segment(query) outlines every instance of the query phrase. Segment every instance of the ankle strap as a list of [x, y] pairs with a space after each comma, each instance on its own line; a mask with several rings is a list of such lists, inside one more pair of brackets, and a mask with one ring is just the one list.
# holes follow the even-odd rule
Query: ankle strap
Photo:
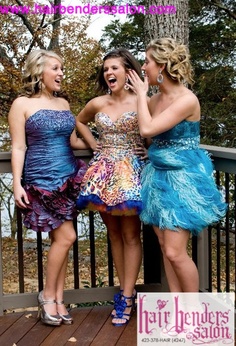
[[132, 300], [133, 298], [133, 296], [124, 296], [122, 293], [121, 298], [123, 298], [123, 300], [128, 300], [128, 299]]
[[43, 300], [41, 303], [41, 305], [50, 304], [55, 304], [56, 302], [56, 300]]
[[64, 303], [64, 301], [55, 301], [57, 305], [63, 305]]

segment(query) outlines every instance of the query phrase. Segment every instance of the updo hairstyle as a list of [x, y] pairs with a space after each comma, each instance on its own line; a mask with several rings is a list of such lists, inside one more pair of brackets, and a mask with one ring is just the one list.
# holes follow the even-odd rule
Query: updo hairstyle
[[145, 51], [150, 51], [150, 54], [154, 60], [158, 65], [165, 64], [166, 66], [165, 70], [167, 74], [172, 80], [177, 81], [183, 83], [187, 83], [191, 85], [194, 83], [193, 76], [193, 72], [190, 61], [190, 56], [187, 48], [185, 45], [178, 43], [172, 38], [161, 38], [159, 39], [155, 39], [150, 42], [147, 47]]

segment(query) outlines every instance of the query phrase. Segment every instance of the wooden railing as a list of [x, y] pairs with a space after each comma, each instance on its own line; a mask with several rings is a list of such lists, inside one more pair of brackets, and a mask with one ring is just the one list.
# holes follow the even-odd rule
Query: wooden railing
[[[200, 289], [203, 291], [211, 291], [216, 289], [219, 291], [235, 291], [235, 282], [230, 275], [235, 271], [235, 246], [236, 194], [235, 190], [236, 182], [236, 150], [224, 148], [208, 146], [203, 147], [212, 154], [216, 170], [216, 176], [217, 182], [224, 189], [227, 202], [230, 203], [230, 209], [225, 220], [214, 228], [210, 228], [202, 233], [199, 237], [193, 237], [191, 249], [193, 258], [198, 267], [200, 276]], [[90, 271], [88, 279], [90, 288], [85, 289], [80, 286], [80, 271], [79, 264], [80, 242], [79, 238], [74, 244], [72, 253], [73, 269], [74, 273], [73, 288], [69, 289], [65, 291], [65, 302], [74, 304], [112, 300], [113, 296], [117, 289], [114, 285], [114, 277], [113, 264], [109, 241], [107, 238], [107, 270], [108, 282], [106, 287], [98, 287], [97, 280], [96, 249], [96, 236], [94, 226], [94, 213], [90, 212], [88, 215], [89, 229], [89, 265]], [[7, 255], [3, 258], [1, 250], [0, 263], [0, 314], [3, 314], [4, 310], [9, 309], [32, 307], [37, 305], [37, 292], [43, 288], [43, 257], [44, 243], [41, 236], [41, 233], [37, 233], [36, 245], [37, 257], [37, 281], [38, 283], [36, 292], [25, 292], [24, 263], [24, 239], [22, 226], [21, 213], [17, 210], [17, 235], [18, 269], [18, 278], [19, 288], [17, 293], [11, 294], [6, 294], [3, 289], [3, 262], [8, 260]], [[138, 291], [168, 291], [167, 285], [162, 264], [162, 258], [157, 239], [151, 227], [144, 226], [142, 235], [143, 251], [143, 282], [137, 286]], [[10, 153], [1, 152], [0, 155], [0, 173], [11, 173], [10, 157]], [[76, 156], [81, 158], [88, 162], [91, 157], [91, 152], [88, 150], [75, 151]], [[215, 260], [212, 256], [213, 249], [216, 257], [217, 266], [214, 265]], [[2, 236], [3, 230], [0, 223], [0, 233]], [[74, 223], [77, 232], [78, 232], [76, 219]], [[233, 261], [231, 254], [234, 250], [234, 256]], [[222, 236], [224, 239], [224, 246], [222, 246]], [[2, 249], [2, 243], [0, 239], [0, 249]], [[224, 273], [222, 280], [222, 272]]]

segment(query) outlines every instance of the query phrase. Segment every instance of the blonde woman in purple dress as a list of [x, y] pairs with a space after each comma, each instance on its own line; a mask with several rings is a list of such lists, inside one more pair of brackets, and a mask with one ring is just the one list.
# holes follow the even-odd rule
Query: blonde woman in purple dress
[[14, 101], [9, 113], [9, 123], [12, 142], [12, 164], [14, 196], [16, 205], [21, 209], [24, 216], [24, 226], [37, 232], [48, 232], [51, 240], [51, 246], [47, 257], [46, 278], [44, 290], [39, 293], [38, 298], [40, 316], [43, 323], [55, 326], [72, 323], [73, 319], [64, 305], [63, 294], [69, 250], [76, 239], [76, 235], [73, 225], [73, 219], [78, 214], [75, 203], [80, 187], [81, 181], [86, 169], [85, 163], [75, 158], [72, 148], [79, 149], [88, 147], [82, 140], [77, 138], [75, 131], [75, 119], [70, 110], [68, 102], [60, 91], [63, 77], [63, 63], [61, 57], [54, 52], [39, 49], [32, 51], [27, 58], [23, 78], [23, 90], [21, 96]]

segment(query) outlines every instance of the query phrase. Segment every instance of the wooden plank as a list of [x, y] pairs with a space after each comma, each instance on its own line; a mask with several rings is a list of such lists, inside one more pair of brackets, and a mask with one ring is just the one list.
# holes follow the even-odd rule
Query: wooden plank
[[0, 337], [8, 328], [12, 328], [10, 327], [25, 313], [15, 313], [13, 314], [7, 314], [3, 316], [0, 317]]
[[[80, 328], [81, 324], [90, 312], [91, 312], [92, 308], [91, 307], [87, 308], [79, 308], [73, 309], [69, 312], [74, 319], [74, 323], [71, 325], [61, 325], [58, 329], [58, 327], [53, 330], [45, 339], [40, 345], [41, 346], [47, 346], [52, 345], [61, 346], [65, 345], [68, 340], [72, 337], [74, 337], [74, 335], [78, 328]], [[70, 346], [74, 345], [78, 345], [78, 343], [71, 343], [70, 341]], [[24, 346], [28, 344], [26, 343], [21, 345]], [[36, 346], [35, 343], [34, 346]]]
[[[100, 288], [73, 289], [64, 291], [64, 300], [66, 304], [72, 304], [94, 302], [112, 300], [115, 293], [119, 292], [119, 287], [98, 287]], [[38, 305], [37, 297], [39, 292], [34, 293], [9, 294], [4, 295], [2, 297], [4, 309], [28, 308], [35, 307]]]
[[[108, 318], [110, 318], [111, 307], [109, 306], [95, 306], [83, 321], [77, 330], [74, 332], [73, 337], [78, 341], [74, 344], [76, 345], [83, 346], [87, 346], [91, 344], [91, 343], [102, 327], [106, 322]], [[72, 346], [71, 342], [68, 342], [64, 344], [67, 346]], [[104, 344], [100, 345], [104, 346]]]
[[[114, 294], [119, 291], [119, 286], [113, 287], [101, 287], [81, 289], [72, 289], [64, 291], [64, 300], [66, 304], [72, 304], [93, 302], [108, 301], [113, 299]], [[6, 309], [27, 308], [36, 307], [38, 304], [37, 300], [38, 292], [33, 293], [7, 294], [2, 296], [3, 308]], [[164, 292], [164, 287], [160, 284], [143, 284], [141, 285], [136, 285], [136, 290], [139, 292]]]
[[136, 346], [137, 344], [137, 312], [135, 311], [132, 315], [132, 316], [124, 331], [121, 336], [116, 345], [119, 346]]
[[21, 317], [16, 320], [11, 326], [11, 327], [6, 330], [0, 337], [0, 345], [8, 346], [12, 346], [14, 343], [18, 345], [18, 341], [31, 330], [31, 329], [37, 322], [36, 314], [34, 311], [32, 314], [32, 317], [27, 318], [26, 316], [32, 313], [29, 312], [22, 314]]
[[0, 163], [1, 161], [0, 168], [0, 173], [7, 173], [12, 171], [11, 166], [11, 152], [0, 152]]
[[[51, 345], [62, 346], [66, 345], [69, 346], [116, 346], [137, 346], [137, 319], [135, 311], [129, 323], [123, 327], [116, 327], [112, 325], [110, 316], [113, 306], [96, 306], [94, 307], [73, 308], [70, 312], [74, 319], [73, 325], [62, 325], [59, 327], [48, 326], [43, 324], [36, 318], [37, 312], [33, 312], [17, 313], [6, 315], [0, 318], [0, 329], [3, 333], [0, 336], [0, 345], [7, 346], [12, 346], [14, 343], [18, 346], [53, 346]], [[72, 343], [68, 341], [73, 336], [77, 341]], [[25, 317], [32, 314], [32, 317], [28, 318]], [[4, 325], [6, 328], [4, 332]]]
[[109, 317], [96, 336], [91, 344], [91, 346], [113, 346], [117, 345], [117, 342], [126, 327], [116, 327], [112, 325], [112, 319], [110, 316], [113, 306], [109, 311]]
[[41, 321], [39, 321], [20, 339], [17, 343], [16, 342], [17, 346], [39, 346], [47, 337], [55, 328], [60, 328], [42, 324]]

